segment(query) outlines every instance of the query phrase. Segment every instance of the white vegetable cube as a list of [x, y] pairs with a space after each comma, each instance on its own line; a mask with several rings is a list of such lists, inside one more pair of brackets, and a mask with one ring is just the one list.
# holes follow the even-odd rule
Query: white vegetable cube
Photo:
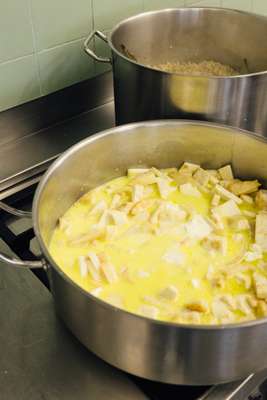
[[256, 219], [255, 236], [255, 240], [258, 245], [265, 251], [267, 251], [267, 212], [262, 212], [258, 214], [257, 213]]
[[127, 173], [128, 177], [133, 177], [139, 174], [143, 174], [149, 171], [149, 169], [147, 168], [130, 168]]
[[88, 268], [86, 258], [85, 256], [80, 256], [78, 260], [79, 264], [80, 272], [81, 277], [84, 278], [88, 275]]
[[201, 168], [200, 168], [194, 173], [193, 178], [201, 185], [206, 186], [208, 183], [210, 179], [210, 173], [205, 170]]
[[133, 186], [132, 191], [132, 200], [134, 203], [137, 202], [141, 201], [144, 196], [144, 186], [139, 184], [137, 184]]
[[185, 256], [183, 252], [181, 252], [178, 246], [177, 247], [173, 247], [168, 250], [167, 251], [163, 256], [162, 259], [167, 262], [179, 266], [183, 264], [185, 260]]
[[240, 204], [242, 203], [242, 200], [237, 196], [226, 189], [220, 185], [216, 185], [215, 188], [215, 190], [223, 199], [228, 200], [233, 200], [235, 203]]
[[227, 218], [236, 216], [241, 215], [241, 212], [239, 208], [236, 203], [232, 200], [229, 200], [225, 202], [225, 203], [213, 208], [211, 212]]
[[254, 285], [256, 293], [257, 298], [260, 299], [267, 301], [267, 278], [256, 272], [253, 275]]
[[160, 195], [162, 199], [167, 199], [168, 197], [172, 192], [176, 190], [176, 187], [170, 185], [170, 181], [164, 178], [157, 178], [157, 184]]
[[109, 283], [113, 283], [117, 282], [118, 278], [117, 273], [114, 266], [110, 263], [103, 262], [101, 265], [101, 269], [106, 279]]
[[218, 170], [219, 173], [222, 180], [233, 180], [234, 178], [231, 166], [229, 165], [227, 165], [223, 167]]
[[211, 203], [212, 206], [218, 206], [220, 203], [221, 198], [220, 195], [215, 193], [212, 198]]
[[193, 216], [193, 218], [185, 225], [187, 233], [187, 234], [190, 238], [195, 239], [201, 240], [208, 236], [209, 236], [212, 231], [213, 230], [211, 226], [200, 214], [197, 214]]
[[267, 190], [259, 190], [256, 196], [256, 200], [255, 198], [256, 204], [260, 210], [266, 210], [267, 212]]
[[115, 225], [121, 225], [127, 223], [127, 216], [125, 212], [116, 210], [112, 210], [111, 212], [110, 210], [110, 214], [113, 220]]
[[185, 195], [190, 196], [196, 197], [200, 197], [201, 195], [200, 191], [190, 183], [187, 183], [180, 185], [180, 192]]
[[159, 295], [162, 299], [167, 300], [174, 301], [177, 297], [178, 293], [178, 289], [174, 286], [172, 285], [168, 285], [168, 286], [164, 288], [160, 291]]
[[179, 167], [179, 172], [189, 172], [191, 175], [199, 168], [201, 167], [197, 164], [192, 163], [188, 162], [184, 162], [180, 168]]
[[154, 319], [156, 319], [159, 313], [159, 311], [157, 307], [148, 305], [142, 305], [139, 309], [139, 313], [146, 317]]

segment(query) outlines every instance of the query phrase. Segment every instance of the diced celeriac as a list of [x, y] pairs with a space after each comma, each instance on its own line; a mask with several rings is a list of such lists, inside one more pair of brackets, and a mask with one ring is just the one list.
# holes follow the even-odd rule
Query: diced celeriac
[[149, 168], [129, 168], [127, 172], [128, 177], [130, 177], [130, 178], [134, 176], [139, 174], [143, 174], [149, 171]]
[[200, 214], [197, 214], [193, 216], [193, 218], [188, 222], [187, 222], [185, 226], [187, 234], [190, 238], [194, 239], [201, 240], [208, 236], [209, 236], [212, 231], [212, 227], [211, 226]]
[[253, 198], [249, 195], [242, 195], [240, 196], [243, 201], [244, 202], [248, 204], [251, 204], [251, 206], [254, 202]]
[[100, 261], [98, 256], [94, 252], [90, 251], [87, 255], [94, 267], [95, 267], [98, 271], [100, 267]]
[[233, 311], [236, 310], [236, 300], [234, 296], [230, 294], [227, 293], [219, 296], [218, 295], [218, 299], [227, 305], [228, 308]]
[[102, 287], [98, 287], [93, 289], [90, 291], [90, 294], [95, 295], [93, 296], [98, 297], [101, 293], [103, 290], [103, 288]]
[[241, 181], [236, 179], [229, 185], [228, 189], [233, 193], [238, 196], [244, 194], [248, 194], [253, 193], [257, 191], [260, 185], [260, 184], [257, 180], [247, 181]]
[[256, 217], [255, 236], [255, 240], [258, 245], [265, 251], [267, 251], [267, 212], [259, 212]]
[[201, 185], [206, 186], [208, 183], [210, 178], [210, 174], [205, 170], [201, 168], [198, 168], [194, 174], [193, 173], [193, 178]]
[[89, 213], [91, 215], [102, 214], [107, 208], [107, 204], [105, 200], [101, 200], [95, 204], [92, 208]]
[[71, 223], [69, 218], [65, 216], [64, 216], [60, 218], [59, 218], [58, 222], [59, 226], [59, 228], [63, 231], [68, 235], [70, 234], [71, 230]]
[[100, 273], [99, 269], [95, 267], [95, 266], [87, 257], [87, 264], [88, 270], [91, 276], [94, 281], [99, 282], [101, 280]]
[[227, 241], [226, 237], [212, 234], [213, 235], [209, 235], [209, 237], [205, 238], [202, 243], [204, 248], [209, 251], [214, 251], [219, 252], [223, 255], [226, 255], [227, 253]]
[[218, 170], [219, 173], [222, 180], [230, 180], [234, 179], [234, 178], [231, 166], [229, 165], [227, 165], [223, 167]]
[[201, 320], [201, 313], [197, 312], [198, 311], [193, 311], [185, 309], [186, 310], [182, 310], [177, 319], [177, 322], [199, 324]]
[[110, 207], [111, 209], [119, 207], [121, 203], [121, 197], [120, 195], [116, 193], [113, 197], [111, 202]]
[[144, 186], [139, 184], [135, 184], [132, 188], [132, 200], [134, 203], [138, 202], [142, 200], [144, 196]]
[[257, 272], [254, 272], [253, 275], [254, 286], [257, 298], [261, 300], [263, 300], [267, 301], [267, 278]]
[[159, 202], [154, 199], [144, 199], [134, 205], [131, 210], [131, 214], [134, 216], [145, 210], [147, 210], [154, 206], [158, 204], [158, 203]]
[[257, 244], [252, 244], [249, 249], [244, 255], [244, 260], [248, 262], [251, 262], [262, 259], [263, 255], [262, 252], [262, 248]]
[[159, 207], [153, 214], [151, 218], [151, 222], [154, 223], [164, 220], [171, 222], [183, 221], [186, 217], [187, 213], [181, 206], [174, 204], [170, 202], [163, 202]]
[[240, 272], [234, 275], [237, 280], [242, 284], [244, 285], [246, 289], [250, 289], [252, 283], [250, 275], [243, 273]]
[[126, 213], [122, 211], [114, 210], [112, 210], [111, 209], [110, 214], [113, 220], [115, 225], [122, 225], [127, 223], [128, 219]]
[[186, 183], [179, 186], [181, 187], [179, 188], [181, 193], [188, 196], [199, 197], [201, 196], [201, 192], [195, 187], [190, 183]]
[[168, 180], [164, 178], [158, 177], [157, 180], [157, 184], [161, 199], [167, 199], [172, 192], [176, 190], [176, 187], [172, 186]]
[[233, 235], [233, 239], [237, 242], [241, 242], [243, 240], [244, 236], [240, 233], [237, 233]]
[[146, 171], [148, 172], [138, 174], [132, 179], [132, 183], [135, 184], [140, 184], [145, 186], [148, 185], [156, 183], [157, 180], [155, 175], [153, 171], [152, 170]]
[[179, 249], [178, 245], [176, 246], [171, 247], [173, 248], [168, 249], [162, 257], [162, 259], [168, 263], [174, 264], [178, 266], [184, 265], [183, 264], [185, 260], [185, 254]]
[[258, 208], [261, 210], [267, 211], [267, 190], [259, 190], [256, 195], [255, 201]]
[[206, 275], [206, 279], [209, 280], [211, 280], [213, 278], [214, 272], [214, 267], [211, 265], [209, 265], [208, 268]]
[[116, 293], [110, 293], [108, 297], [107, 298], [108, 303], [109, 303], [114, 306], [120, 308], [124, 307], [123, 306], [123, 299], [121, 295]]
[[229, 305], [228, 305], [223, 301], [220, 299], [216, 299], [212, 302], [212, 306], [211, 307], [213, 315], [221, 322], [228, 322], [228, 323], [234, 320], [234, 313], [229, 309]]
[[230, 218], [228, 217], [233, 217], [239, 215], [241, 215], [241, 212], [239, 208], [236, 203], [232, 200], [229, 200], [225, 202], [225, 203], [211, 209], [213, 214], [217, 214], [223, 217]]
[[266, 317], [267, 315], [267, 303], [265, 301], [261, 300], [259, 300], [257, 306], [257, 313], [259, 317]]
[[78, 260], [79, 264], [80, 274], [82, 278], [85, 278], [88, 274], [88, 268], [86, 258], [85, 256], [79, 256]]
[[241, 294], [236, 296], [236, 309], [241, 311], [242, 312], [247, 316], [252, 314], [252, 309], [249, 302], [248, 295], [246, 294]]
[[215, 193], [212, 198], [211, 203], [212, 206], [218, 206], [220, 202], [221, 198], [220, 195]]
[[190, 172], [191, 174], [191, 175], [199, 168], [201, 167], [197, 164], [192, 163], [188, 162], [184, 162], [180, 168], [179, 167], [179, 172]]
[[159, 313], [159, 311], [157, 307], [148, 305], [142, 305], [139, 309], [139, 313], [146, 317], [154, 319], [156, 319]]
[[118, 281], [118, 276], [115, 268], [112, 264], [107, 262], [103, 262], [102, 264], [101, 262], [101, 269], [107, 281], [112, 284]]
[[70, 240], [71, 245], [75, 245], [73, 246], [79, 245], [77, 246], [86, 244], [103, 237], [105, 233], [105, 232], [102, 227], [100, 227], [97, 225], [92, 225], [89, 232], [81, 234], [75, 237]]
[[196, 278], [192, 278], [194, 279], [191, 279], [192, 286], [195, 288], [199, 288], [200, 286], [200, 280]]
[[232, 200], [237, 204], [241, 204], [242, 202], [242, 200], [237, 196], [232, 193], [220, 185], [218, 183], [215, 187], [215, 189], [216, 193], [220, 195], [223, 199], [228, 200]]
[[230, 220], [230, 225], [232, 229], [239, 231], [248, 230], [250, 229], [250, 225], [248, 220], [246, 218], [242, 217], [236, 217]]
[[168, 286], [162, 289], [159, 293], [159, 297], [165, 300], [173, 301], [177, 298], [178, 294], [178, 289], [173, 285], [168, 285]]
[[248, 210], [243, 210], [243, 215], [249, 218], [255, 218], [256, 216], [256, 212]]

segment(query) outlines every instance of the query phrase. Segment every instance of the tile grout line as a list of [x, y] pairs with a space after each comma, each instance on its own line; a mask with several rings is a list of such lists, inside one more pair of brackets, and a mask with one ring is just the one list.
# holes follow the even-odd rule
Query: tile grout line
[[32, 5], [31, 0], [27, 0], [28, 8], [29, 15], [32, 33], [33, 42], [34, 54], [35, 61], [37, 72], [39, 83], [39, 88], [40, 94], [42, 97], [43, 93], [42, 88], [41, 74], [40, 67], [37, 50], [37, 43], [35, 31], [34, 27], [33, 18]]
[[75, 43], [86, 38], [86, 36], [83, 36], [81, 37], [67, 41], [63, 43], [38, 51], [38, 54], [40, 54], [48, 52], [51, 50], [52, 50], [63, 47], [67, 45]]
[[13, 63], [14, 62], [16, 62], [24, 59], [30, 57], [34, 56], [34, 54], [36, 53], [32, 52], [31, 53], [11, 59], [10, 59], [6, 61], [1, 62], [0, 65], [0, 66]]

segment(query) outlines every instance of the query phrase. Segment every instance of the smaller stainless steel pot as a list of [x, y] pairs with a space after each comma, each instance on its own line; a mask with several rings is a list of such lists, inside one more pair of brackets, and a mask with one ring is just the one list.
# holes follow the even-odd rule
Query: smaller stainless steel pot
[[[206, 124], [201, 122], [167, 120], [132, 124], [114, 128], [88, 138], [69, 149], [51, 166], [40, 182], [34, 198], [33, 213], [34, 230], [44, 256], [43, 261], [25, 262], [0, 255], [0, 260], [21, 267], [45, 267], [48, 272], [56, 308], [59, 314], [73, 334], [90, 350], [109, 363], [123, 370], [142, 377], [168, 383], [192, 385], [217, 384], [242, 378], [267, 366], [267, 318], [240, 324], [217, 326], [182, 325], [157, 321], [129, 313], [112, 306], [96, 298], [83, 290], [67, 277], [51, 257], [48, 248], [50, 239], [58, 220], [79, 197], [89, 190], [113, 178], [125, 174], [129, 167], [137, 166], [154, 166], [161, 168], [179, 165], [185, 160], [201, 164], [207, 168], [217, 168], [231, 162], [236, 176], [243, 178], [258, 177], [266, 187], [267, 180], [267, 142], [260, 138], [247, 132], [213, 124]], [[6, 210], [25, 217], [25, 213], [4, 206]]]
[[[125, 20], [114, 27], [108, 38], [100, 31], [93, 31], [84, 44], [85, 51], [98, 62], [111, 63], [113, 68], [116, 119], [117, 124], [163, 118], [184, 118], [219, 122], [267, 135], [267, 17], [235, 10], [219, 8], [180, 8], [156, 11], [140, 14]], [[242, 75], [227, 77], [195, 76], [161, 72], [149, 66], [167, 62], [188, 61], [198, 62], [204, 60], [212, 60], [227, 64], [241, 71]], [[104, 58], [96, 55], [90, 46], [95, 35], [105, 41], [111, 50], [112, 58]]]

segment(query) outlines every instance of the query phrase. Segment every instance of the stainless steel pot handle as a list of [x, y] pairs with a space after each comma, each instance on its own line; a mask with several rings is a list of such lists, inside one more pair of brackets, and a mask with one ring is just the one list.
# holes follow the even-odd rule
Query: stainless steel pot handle
[[16, 258], [12, 258], [0, 252], [0, 261], [1, 261], [12, 266], [23, 268], [29, 268], [31, 269], [42, 268], [46, 270], [47, 270], [47, 265], [45, 260], [43, 259], [35, 261], [30, 260], [26, 261], [21, 260]]
[[[47, 270], [47, 265], [45, 260], [43, 259], [34, 261], [32, 260], [25, 261], [15, 258], [13, 258], [4, 254], [0, 252], [0, 261], [1, 261], [10, 265], [22, 268], [31, 268], [29, 269], [42, 268], [46, 270]], [[29, 211], [25, 211], [17, 209], [6, 204], [0, 201], [0, 209], [1, 209], [12, 215], [19, 216], [17, 217], [31, 218], [33, 214]]]
[[98, 37], [107, 43], [108, 41], [107, 36], [103, 33], [101, 31], [95, 30], [96, 31], [92, 31], [84, 43], [84, 49], [87, 54], [95, 60], [99, 62], [108, 63], [112, 64], [111, 63], [111, 58], [102, 57], [95, 54], [95, 53], [89, 46], [91, 41], [93, 40], [94, 36], [96, 36]]
[[0, 202], [0, 209], [1, 209], [9, 213], [10, 214], [20, 217], [32, 218], [32, 212], [30, 211], [26, 211], [17, 209], [6, 204], [1, 201]]

